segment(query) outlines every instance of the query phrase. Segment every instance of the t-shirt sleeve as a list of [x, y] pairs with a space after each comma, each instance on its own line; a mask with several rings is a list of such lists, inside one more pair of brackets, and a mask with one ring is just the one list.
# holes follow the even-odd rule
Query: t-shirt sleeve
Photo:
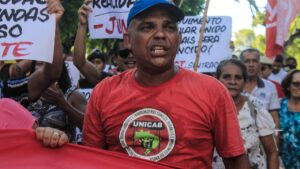
[[101, 122], [101, 105], [102, 99], [101, 95], [103, 94], [102, 92], [104, 87], [100, 84], [95, 87], [93, 91], [90, 99], [88, 103], [87, 108], [84, 119], [83, 128], [83, 144], [89, 146], [95, 147], [103, 149], [105, 148], [105, 139]]
[[215, 125], [213, 131], [214, 129], [214, 142], [218, 153], [221, 157], [225, 158], [238, 156], [245, 153], [245, 148], [244, 150], [243, 142], [239, 125], [237, 117], [237, 112], [235, 106], [231, 97], [229, 93], [226, 88], [222, 86], [223, 87], [220, 87], [218, 93], [219, 97], [215, 97], [217, 98], [215, 104]]
[[270, 105], [269, 110], [278, 110], [280, 109], [280, 105], [278, 96], [275, 85], [274, 84], [270, 82], [271, 96]]
[[253, 105], [256, 111], [256, 123], [259, 131], [259, 135], [261, 136], [265, 136], [273, 134], [275, 129], [275, 124], [273, 119], [269, 112], [262, 106], [261, 105], [257, 99], [251, 98], [250, 97], [251, 102]]

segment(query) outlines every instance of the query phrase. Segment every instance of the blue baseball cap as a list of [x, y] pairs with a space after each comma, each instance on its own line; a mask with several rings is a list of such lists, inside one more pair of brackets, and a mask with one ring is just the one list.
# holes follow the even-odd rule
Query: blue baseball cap
[[169, 10], [176, 20], [177, 22], [183, 19], [184, 17], [184, 15], [180, 8], [177, 7], [174, 3], [169, 0], [137, 0], [134, 4], [129, 13], [127, 20], [127, 27], [128, 27], [132, 19], [138, 15], [151, 8], [156, 6], [160, 6], [167, 10]]

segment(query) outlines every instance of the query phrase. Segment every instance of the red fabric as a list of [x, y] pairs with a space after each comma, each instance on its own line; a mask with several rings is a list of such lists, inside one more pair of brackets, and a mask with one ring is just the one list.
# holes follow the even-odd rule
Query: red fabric
[[88, 147], [70, 144], [68, 144], [60, 148], [55, 149], [44, 147], [41, 143], [36, 140], [34, 132], [29, 130], [13, 129], [0, 129], [0, 168], [7, 169], [118, 169], [122, 168], [135, 169], [155, 169], [153, 168], [162, 169], [172, 168], [166, 165], [133, 158], [120, 154], [97, 149], [93, 149]]
[[283, 49], [285, 40], [287, 40], [288, 36], [288, 31], [291, 23], [296, 16], [300, 9], [300, 5], [299, 0], [268, 0], [267, 10], [266, 17], [266, 56], [272, 58], [281, 53]]
[[11, 99], [3, 98], [4, 99], [0, 99], [0, 129], [6, 129], [4, 128], [15, 129], [32, 129], [35, 119], [30, 112], [17, 102]]
[[212, 77], [203, 75], [180, 68], [179, 73], [170, 80], [158, 86], [144, 86], [136, 82], [134, 78], [134, 70], [104, 80], [94, 88], [85, 117], [83, 133], [83, 142], [87, 145], [124, 153], [141, 158], [162, 162], [167, 164], [171, 164], [185, 168], [210, 169], [212, 164], [212, 157], [214, 144], [222, 157], [232, 157], [240, 155], [244, 153], [244, 148], [237, 118], [237, 113], [231, 97], [225, 87]]
[[278, 98], [283, 98], [284, 97], [284, 93], [283, 93], [281, 85], [277, 82], [272, 80], [269, 80], [275, 85], [278, 96]]

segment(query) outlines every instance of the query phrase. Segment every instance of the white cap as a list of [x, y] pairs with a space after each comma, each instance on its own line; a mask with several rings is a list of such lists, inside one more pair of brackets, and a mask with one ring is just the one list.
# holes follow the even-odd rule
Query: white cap
[[274, 60], [275, 59], [268, 58], [270, 57], [262, 56], [260, 58], [260, 63], [263, 64], [267, 64], [272, 65]]

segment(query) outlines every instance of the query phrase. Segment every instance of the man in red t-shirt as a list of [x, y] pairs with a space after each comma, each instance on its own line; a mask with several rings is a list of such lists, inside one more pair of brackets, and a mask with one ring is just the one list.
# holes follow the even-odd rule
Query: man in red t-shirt
[[184, 168], [200, 168], [207, 169], [212, 168], [212, 155], [215, 148], [224, 160], [226, 168], [249, 168], [249, 163], [246, 156], [237, 119], [237, 113], [230, 95], [223, 85], [213, 78], [184, 69], [174, 65], [174, 60], [181, 40], [181, 36], [176, 23], [184, 18], [182, 11], [172, 3], [167, 0], [137, 0], [131, 9], [127, 20], [128, 32], [124, 34], [124, 40], [128, 45], [136, 59], [137, 68], [104, 80], [94, 88], [85, 117], [83, 131], [83, 141], [85, 145], [124, 153], [136, 157], [178, 166]]

